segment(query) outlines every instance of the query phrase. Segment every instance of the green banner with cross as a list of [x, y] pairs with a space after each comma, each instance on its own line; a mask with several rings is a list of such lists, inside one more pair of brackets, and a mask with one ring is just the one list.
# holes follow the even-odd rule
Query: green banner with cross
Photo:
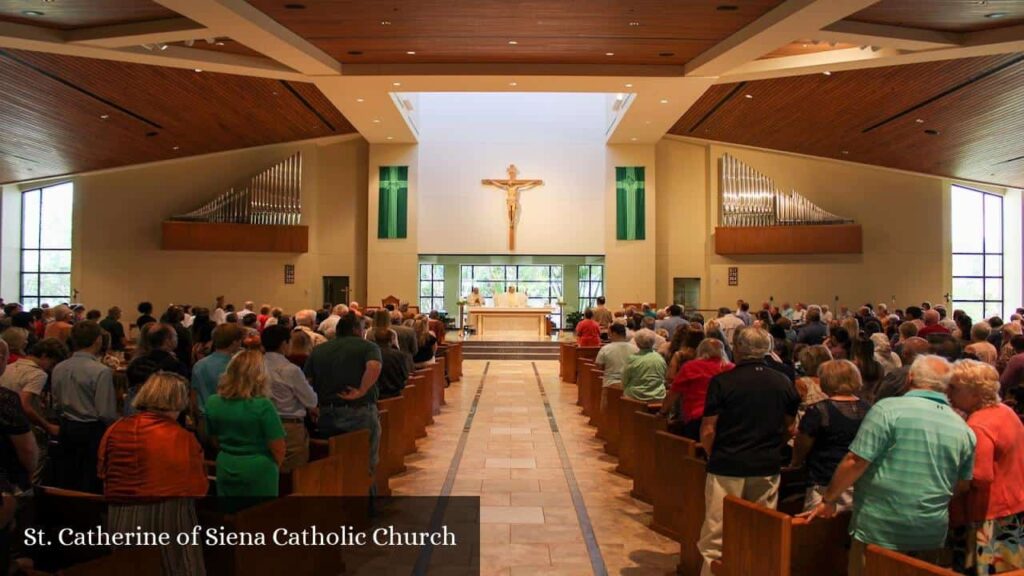
[[645, 240], [645, 167], [616, 167], [616, 239], [621, 240]]
[[379, 173], [378, 239], [402, 239], [407, 237], [408, 201], [408, 166], [379, 166]]

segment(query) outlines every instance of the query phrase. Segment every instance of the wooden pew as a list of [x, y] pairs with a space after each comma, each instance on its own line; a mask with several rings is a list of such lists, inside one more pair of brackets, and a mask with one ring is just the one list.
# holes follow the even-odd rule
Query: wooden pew
[[[865, 558], [864, 576], [959, 576], [959, 573], [937, 566], [892, 550], [887, 549], [874, 545], [868, 545]], [[1024, 568], [1000, 573], [1000, 576], [1024, 576]]]
[[403, 455], [409, 455], [417, 452], [416, 439], [418, 436], [418, 425], [416, 409], [416, 404], [418, 397], [419, 388], [423, 385], [423, 378], [417, 379], [411, 376], [403, 389], [402, 394], [404, 407], [403, 434], [404, 443], [403, 448]]
[[373, 479], [376, 485], [376, 493], [380, 496], [390, 496], [391, 493], [389, 481], [391, 476], [397, 473], [392, 467], [392, 459], [390, 458], [391, 446], [393, 435], [390, 425], [391, 415], [387, 409], [378, 409], [380, 428], [380, 441], [378, 451], [378, 463], [375, 475]]
[[161, 555], [159, 547], [127, 547], [115, 550], [112, 554], [58, 571], [58, 576], [136, 576], [140, 574], [161, 574]]
[[[31, 500], [33, 524], [43, 530], [53, 539], [61, 528], [70, 528], [78, 532], [84, 532], [98, 525], [106, 525], [107, 503], [102, 495], [39, 485], [34, 491], [34, 496]], [[108, 547], [66, 547], [55, 546], [51, 547], [29, 549], [35, 564], [36, 569], [50, 572], [95, 560], [110, 555], [111, 551]]]
[[431, 405], [431, 416], [430, 423], [433, 424], [433, 416], [440, 414], [441, 406], [446, 404], [445, 400], [446, 370], [446, 359], [442, 357], [435, 360], [433, 375], [434, 378], [432, 390]]
[[592, 379], [592, 372], [596, 366], [593, 362], [582, 358], [578, 358], [577, 363], [577, 399], [576, 404], [582, 408], [582, 414], [589, 417], [589, 400], [588, 396]]
[[[364, 496], [369, 494], [371, 479], [369, 475], [369, 430], [362, 429], [334, 436], [326, 440], [314, 439], [310, 441], [311, 460], [315, 451], [320, 456], [326, 451], [327, 457], [314, 460], [311, 464], [324, 460], [332, 461], [334, 472], [341, 481], [341, 494], [327, 494], [346, 496]], [[323, 468], [305, 470], [305, 465], [292, 472], [292, 494], [301, 495], [312, 495], [303, 491], [306, 487], [318, 485], [316, 480], [310, 480], [307, 485], [305, 475], [321, 475], [325, 472]]]
[[679, 465], [680, 479], [680, 500], [683, 504], [682, 513], [678, 521], [678, 528], [680, 547], [680, 562], [677, 571], [685, 576], [696, 576], [700, 573], [704, 558], [697, 552], [697, 545], [705, 514], [706, 461], [697, 457], [683, 457]]
[[575, 343], [567, 342], [561, 342], [559, 349], [559, 357], [560, 377], [563, 382], [572, 383], [576, 381], [575, 369], [576, 363], [576, 347]]
[[619, 444], [621, 432], [619, 402], [623, 392], [621, 386], [617, 386], [606, 387], [602, 389], [602, 394], [603, 398], [602, 403], [603, 408], [601, 422], [605, 429], [602, 435], [605, 440], [605, 452], [610, 455], [617, 456], [619, 452]]
[[619, 461], [616, 471], [627, 476], [634, 477], [636, 473], [637, 459], [636, 447], [638, 443], [638, 438], [633, 413], [638, 410], [647, 411], [647, 403], [622, 395], [618, 401], [620, 430], [618, 455]]
[[387, 459], [388, 467], [391, 475], [399, 474], [405, 471], [404, 457], [410, 438], [415, 448], [415, 436], [407, 437], [405, 399], [403, 395], [379, 400], [378, 407], [382, 411], [386, 410], [389, 414], [388, 419], [389, 439], [387, 451], [381, 455], [382, 460]]
[[448, 374], [451, 382], [457, 382], [461, 381], [463, 373], [463, 343], [460, 341], [452, 341], [447, 344], [448, 348], [447, 361], [448, 359]]
[[816, 519], [813, 523], [729, 495], [724, 502], [722, 560], [716, 565], [715, 574], [719, 576], [744, 576], [755, 573], [761, 576], [816, 576], [821, 574], [844, 575], [847, 569], [849, 540], [847, 532], [850, 514], [846, 512], [831, 519]]
[[665, 418], [645, 410], [639, 410], [632, 413], [633, 427], [636, 433], [636, 441], [633, 449], [636, 454], [636, 472], [633, 477], [633, 488], [630, 494], [635, 498], [653, 504], [657, 481], [655, 436], [657, 432], [665, 431], [667, 427], [667, 422]]
[[[683, 458], [697, 459], [698, 453], [698, 444], [693, 440], [664, 431], [657, 431], [654, 438], [655, 474], [652, 487], [653, 511], [651, 528], [657, 532], [677, 541], [681, 539], [682, 523], [688, 507], [692, 506], [683, 490]], [[688, 496], [692, 501], [693, 495]]]
[[429, 421], [431, 386], [431, 382], [429, 378], [429, 372], [425, 372], [421, 370], [415, 372], [410, 376], [409, 383], [414, 385], [410, 408], [407, 412], [411, 417], [415, 425], [415, 438], [422, 438], [426, 436], [426, 427]]
[[584, 407], [584, 413], [590, 417], [588, 424], [597, 428], [602, 413], [600, 409], [604, 372], [595, 365], [591, 370], [591, 374], [586, 395], [586, 403]]

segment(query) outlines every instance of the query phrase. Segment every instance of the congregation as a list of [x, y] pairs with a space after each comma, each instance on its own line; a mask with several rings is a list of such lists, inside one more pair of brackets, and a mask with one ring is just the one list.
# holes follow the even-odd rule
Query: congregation
[[[701, 575], [711, 575], [723, 561], [723, 506], [729, 495], [773, 510], [794, 486], [779, 487], [782, 477], [801, 476], [800, 507], [810, 524], [851, 512], [848, 574], [862, 574], [867, 545], [882, 547], [966, 574], [994, 574], [1024, 568], [1024, 554], [1017, 539], [1024, 514], [1024, 427], [1021, 423], [1021, 368], [1024, 361], [1023, 309], [1017, 309], [1006, 323], [998, 316], [976, 321], [958, 309], [950, 316], [944, 306], [927, 303], [891, 310], [884, 304], [831, 310], [826, 306], [766, 302], [756, 311], [740, 300], [735, 309], [721, 308], [710, 319], [674, 304], [660, 311], [645, 303], [612, 312], [601, 298], [576, 326], [577, 346], [594, 348], [593, 361], [605, 389], [619, 389], [622, 397], [645, 403], [666, 420], [668, 432], [694, 440], [706, 456], [705, 513], [696, 548], [702, 561]], [[606, 413], [607, 394], [601, 395], [600, 413]]]

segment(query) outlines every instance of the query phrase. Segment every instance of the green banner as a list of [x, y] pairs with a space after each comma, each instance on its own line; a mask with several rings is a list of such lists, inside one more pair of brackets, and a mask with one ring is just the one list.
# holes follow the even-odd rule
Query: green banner
[[390, 239], [407, 238], [408, 199], [408, 166], [379, 166], [379, 173], [378, 238]]
[[616, 239], [621, 240], [645, 240], [645, 167], [639, 167], [616, 167]]

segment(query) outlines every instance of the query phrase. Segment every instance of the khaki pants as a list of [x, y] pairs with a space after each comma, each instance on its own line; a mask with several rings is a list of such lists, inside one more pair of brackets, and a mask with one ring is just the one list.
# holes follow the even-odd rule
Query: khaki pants
[[283, 422], [283, 427], [286, 434], [285, 442], [286, 446], [285, 458], [281, 467], [281, 472], [289, 472], [309, 462], [309, 439], [308, 432], [303, 422]]
[[[865, 556], [867, 545], [856, 538], [852, 538], [848, 564], [848, 576], [862, 576], [865, 564]], [[927, 550], [925, 551], [901, 551], [901, 553], [926, 562], [940, 566], [943, 559], [943, 550]]]
[[738, 477], [720, 476], [708, 473], [706, 481], [705, 494], [706, 513], [697, 547], [704, 560], [700, 576], [711, 576], [711, 563], [720, 559], [722, 554], [722, 539], [724, 498], [731, 495], [773, 509], [777, 506], [780, 475], [761, 477]]

